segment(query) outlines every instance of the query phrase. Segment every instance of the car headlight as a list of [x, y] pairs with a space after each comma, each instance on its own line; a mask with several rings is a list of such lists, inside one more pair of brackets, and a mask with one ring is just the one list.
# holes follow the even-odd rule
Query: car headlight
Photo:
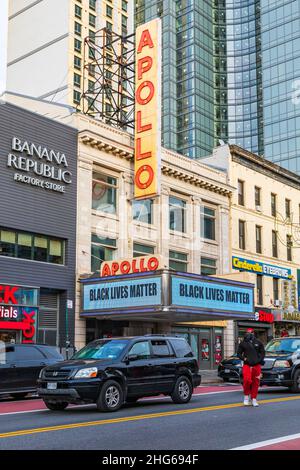
[[276, 360], [274, 364], [274, 368], [288, 368], [290, 367], [290, 363], [286, 360]]
[[80, 370], [75, 374], [75, 378], [90, 378], [97, 377], [98, 371], [99, 370], [95, 367], [91, 367], [93, 368], [85, 368]]

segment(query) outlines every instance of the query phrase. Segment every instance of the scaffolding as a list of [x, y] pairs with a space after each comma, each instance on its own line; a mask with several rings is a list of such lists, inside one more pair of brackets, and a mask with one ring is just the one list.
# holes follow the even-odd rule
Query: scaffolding
[[84, 72], [83, 77], [84, 89], [82, 94], [80, 107], [83, 113], [105, 122], [111, 125], [124, 130], [134, 129], [134, 105], [135, 99], [134, 95], [135, 79], [135, 33], [128, 36], [122, 36], [113, 32], [105, 27], [97, 32], [92, 36], [87, 37], [84, 42]]

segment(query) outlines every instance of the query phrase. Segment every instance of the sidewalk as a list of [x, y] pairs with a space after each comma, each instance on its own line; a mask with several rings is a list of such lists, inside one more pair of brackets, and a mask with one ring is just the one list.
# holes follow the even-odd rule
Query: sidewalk
[[224, 384], [223, 380], [217, 375], [217, 370], [200, 370], [201, 378], [201, 385], [204, 384]]

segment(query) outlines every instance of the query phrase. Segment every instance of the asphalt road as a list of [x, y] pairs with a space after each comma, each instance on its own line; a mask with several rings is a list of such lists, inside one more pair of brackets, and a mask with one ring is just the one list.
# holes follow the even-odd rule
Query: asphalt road
[[[198, 389], [188, 405], [175, 405], [169, 398], [151, 399], [143, 400], [134, 405], [127, 406], [115, 413], [98, 413], [93, 405], [70, 407], [63, 412], [55, 412], [42, 409], [39, 400], [35, 409], [28, 411], [26, 406], [20, 411], [1, 412], [4, 405], [0, 403], [0, 449], [23, 449], [106, 450], [201, 450], [230, 449], [284, 436], [288, 436], [300, 433], [300, 395], [292, 394], [286, 389], [262, 389], [259, 394], [260, 407], [243, 407], [240, 387], [225, 387], [218, 387]], [[34, 400], [30, 400], [30, 406], [34, 408]]]

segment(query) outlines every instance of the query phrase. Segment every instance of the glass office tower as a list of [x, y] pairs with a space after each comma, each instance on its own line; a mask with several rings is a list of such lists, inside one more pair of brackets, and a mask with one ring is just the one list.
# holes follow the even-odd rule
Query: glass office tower
[[264, 118], [264, 156], [287, 169], [300, 173], [300, 0], [261, 0], [262, 59], [262, 71]]
[[162, 36], [163, 49], [162, 53], [163, 75], [162, 130], [164, 147], [177, 151], [192, 158], [208, 155], [215, 144], [214, 87], [213, 25], [212, 20], [213, 9], [211, 0], [165, 0], [161, 1], [153, 0], [137, 0], [137, 6], [136, 23], [140, 24], [148, 21], [158, 16], [162, 18]]
[[193, 158], [207, 156], [220, 141], [233, 143], [265, 157], [291, 170], [300, 172], [300, 0], [137, 0], [136, 23], [140, 24], [158, 16], [162, 17], [163, 29], [163, 145]]

